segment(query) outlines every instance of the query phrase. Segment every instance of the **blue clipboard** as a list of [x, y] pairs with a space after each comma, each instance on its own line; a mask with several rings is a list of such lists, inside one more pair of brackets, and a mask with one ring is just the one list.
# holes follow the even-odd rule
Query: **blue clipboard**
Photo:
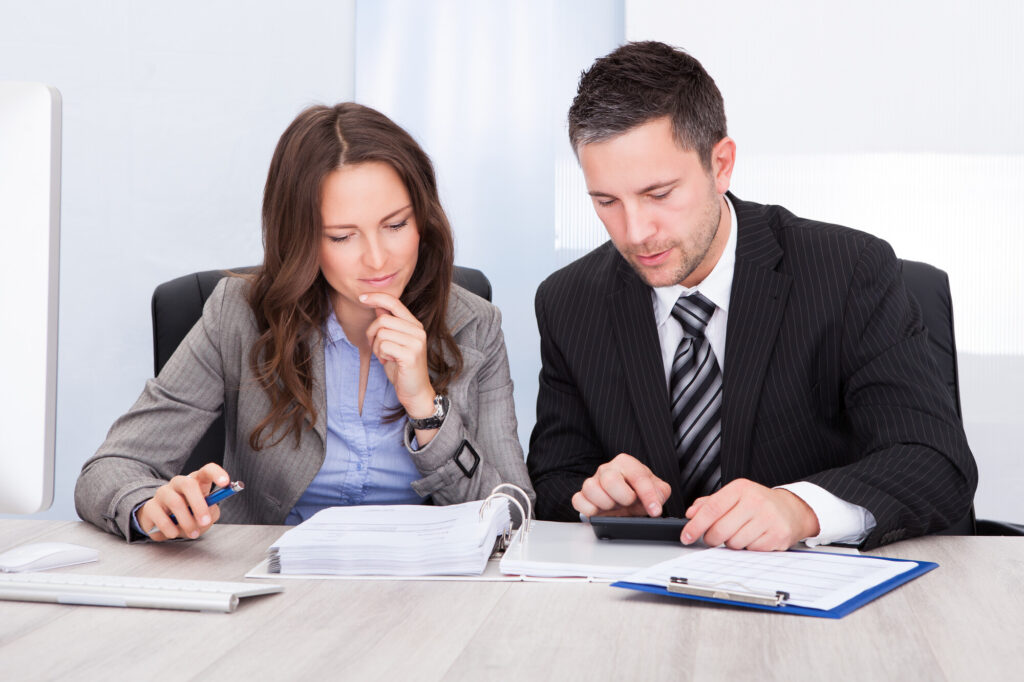
[[671, 592], [665, 587], [622, 581], [613, 582], [611, 586], [677, 598], [715, 603], [780, 613], [834, 619], [840, 619], [895, 588], [916, 578], [938, 567], [938, 563], [864, 555], [857, 555], [862, 558], [871, 558], [918, 565], [902, 573], [872, 587], [831, 609], [827, 610], [791, 605], [783, 603], [777, 606], [743, 602], [734, 600]]

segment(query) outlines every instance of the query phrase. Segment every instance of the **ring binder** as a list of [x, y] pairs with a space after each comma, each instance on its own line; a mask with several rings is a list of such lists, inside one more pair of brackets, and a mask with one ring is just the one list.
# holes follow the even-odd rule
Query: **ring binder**
[[[788, 592], [779, 590], [772, 594], [750, 590], [740, 583], [730, 581], [708, 585], [690, 584], [687, 578], [672, 576], [666, 586], [667, 591], [671, 593], [692, 595], [745, 603], [779, 607], [785, 606], [790, 597]], [[725, 589], [725, 585], [735, 585], [742, 589]]]
[[526, 531], [528, 532], [533, 516], [532, 504], [529, 495], [520, 487], [510, 483], [504, 483], [497, 485], [492, 491], [492, 495], [503, 488], [507, 488], [521, 495], [526, 505], [526, 514], [523, 523], [526, 527]]
[[[522, 537], [524, 541], [529, 531], [532, 508], [528, 495], [520, 487], [507, 483], [503, 483], [495, 487], [490, 495], [484, 499], [479, 512], [480, 518], [483, 518], [484, 511], [492, 500], [503, 498], [515, 505], [519, 512], [521, 521], [520, 528]], [[501, 535], [496, 546], [498, 552], [507, 549], [511, 542], [513, 528], [510, 524]], [[499, 490], [507, 487], [522, 495], [526, 502], [526, 512], [520, 502], [513, 496]]]

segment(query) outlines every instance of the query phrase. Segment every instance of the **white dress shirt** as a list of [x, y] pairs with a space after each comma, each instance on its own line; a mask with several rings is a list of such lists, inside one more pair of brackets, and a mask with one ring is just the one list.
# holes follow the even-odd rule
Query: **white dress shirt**
[[[682, 326], [670, 315], [679, 296], [697, 291], [717, 306], [705, 331], [723, 375], [725, 370], [726, 329], [736, 254], [737, 222], [734, 209], [729, 199], [724, 197], [730, 216], [728, 240], [721, 257], [709, 275], [695, 287], [687, 288], [681, 285], [654, 288], [652, 295], [654, 312], [661, 348], [666, 383], [668, 387], [674, 354], [683, 336]], [[805, 540], [811, 546], [835, 542], [860, 543], [877, 524], [873, 516], [866, 508], [846, 502], [813, 483], [799, 481], [777, 487], [785, 489], [798, 496], [811, 507], [819, 521], [820, 531], [817, 536]]]

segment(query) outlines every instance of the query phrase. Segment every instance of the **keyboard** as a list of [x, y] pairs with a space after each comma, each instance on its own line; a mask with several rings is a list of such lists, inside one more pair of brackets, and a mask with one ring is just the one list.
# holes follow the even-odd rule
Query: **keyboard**
[[283, 591], [283, 587], [277, 584], [192, 580], [96, 575], [90, 574], [29, 572], [25, 573], [0, 573], [0, 599], [86, 605], [188, 610], [230, 613], [235, 610], [241, 597], [269, 594]]

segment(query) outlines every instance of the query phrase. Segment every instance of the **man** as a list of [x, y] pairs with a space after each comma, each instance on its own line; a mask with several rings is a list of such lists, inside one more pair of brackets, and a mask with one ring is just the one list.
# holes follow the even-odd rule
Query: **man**
[[868, 234], [798, 218], [782, 208], [745, 202], [728, 193], [737, 147], [727, 135], [723, 100], [713, 80], [693, 57], [661, 43], [645, 42], [623, 45], [585, 71], [569, 113], [569, 133], [595, 207], [612, 240], [549, 277], [538, 289], [536, 303], [542, 358], [537, 414], [528, 460], [540, 519], [570, 520], [596, 514], [688, 517], [681, 540], [757, 550], [782, 550], [800, 541], [857, 543], [866, 548], [948, 527], [969, 512], [978, 475], [950, 394], [938, 377], [919, 311], [904, 289], [896, 258], [888, 244]]

